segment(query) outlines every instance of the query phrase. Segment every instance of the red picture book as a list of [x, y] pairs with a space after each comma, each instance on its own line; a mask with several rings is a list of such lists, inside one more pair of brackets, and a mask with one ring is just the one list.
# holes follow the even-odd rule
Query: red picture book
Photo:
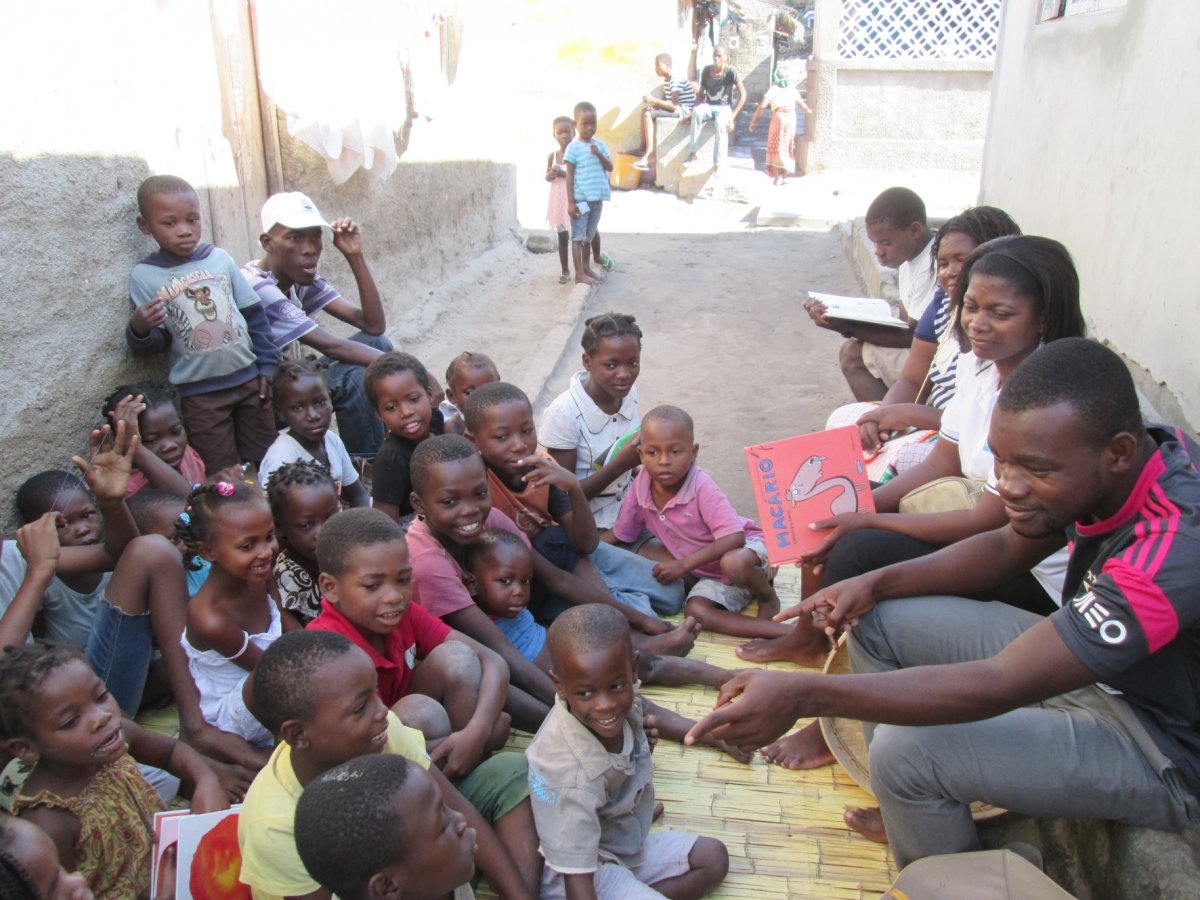
[[780, 565], [793, 562], [820, 545], [826, 535], [808, 528], [810, 523], [843, 513], [874, 512], [874, 506], [857, 425], [839, 428], [756, 445], [745, 449], [759, 517], [771, 565]]

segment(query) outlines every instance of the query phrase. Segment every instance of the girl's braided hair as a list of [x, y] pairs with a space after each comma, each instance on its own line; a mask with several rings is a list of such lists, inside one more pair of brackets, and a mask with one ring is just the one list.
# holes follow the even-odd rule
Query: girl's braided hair
[[6, 740], [31, 735], [37, 700], [36, 693], [49, 674], [74, 660], [87, 665], [84, 655], [75, 647], [51, 641], [41, 641], [34, 644], [5, 647], [0, 660], [0, 739]]
[[213, 540], [215, 521], [218, 511], [223, 507], [262, 499], [262, 493], [253, 482], [218, 482], [194, 487], [187, 497], [185, 510], [176, 521], [174, 537], [180, 542], [184, 550], [185, 567], [192, 571], [200, 570], [199, 545], [201, 541], [209, 543]]
[[267, 482], [266, 491], [272, 515], [277, 524], [281, 521], [286, 510], [288, 493], [291, 487], [307, 487], [317, 485], [326, 485], [336, 493], [336, 485], [328, 469], [316, 460], [303, 460], [283, 464], [272, 473]]
[[581, 345], [585, 353], [591, 356], [597, 351], [600, 341], [607, 338], [615, 338], [627, 335], [636, 337], [640, 346], [643, 335], [641, 329], [637, 326], [635, 318], [631, 315], [616, 313], [607, 313], [585, 320], [585, 326], [581, 339]]
[[325, 373], [328, 368], [327, 364], [320, 361], [315, 358], [306, 357], [295, 359], [286, 359], [280, 362], [272, 379], [274, 408], [278, 411], [282, 409], [282, 404], [280, 386], [286, 383], [293, 383], [304, 377], [313, 376], [320, 378], [323, 384], [328, 388]]

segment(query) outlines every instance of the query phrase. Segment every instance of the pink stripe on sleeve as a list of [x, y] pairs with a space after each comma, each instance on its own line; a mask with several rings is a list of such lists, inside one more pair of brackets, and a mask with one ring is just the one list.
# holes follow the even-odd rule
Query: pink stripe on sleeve
[[1180, 630], [1177, 612], [1160, 587], [1151, 580], [1144, 571], [1129, 566], [1124, 560], [1113, 558], [1104, 564], [1102, 572], [1110, 577], [1128, 602], [1147, 640], [1149, 652], [1154, 653], [1175, 638]]

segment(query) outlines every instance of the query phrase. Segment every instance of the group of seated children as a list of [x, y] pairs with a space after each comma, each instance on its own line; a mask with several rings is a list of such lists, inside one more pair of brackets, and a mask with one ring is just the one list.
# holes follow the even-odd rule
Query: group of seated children
[[[139, 190], [140, 226], [161, 248], [134, 269], [128, 341], [138, 348], [171, 350], [170, 382], [122, 385], [109, 398], [80, 475], [54, 469], [28, 479], [16, 499], [24, 524], [0, 551], [0, 739], [10, 764], [4, 780], [13, 814], [44, 829], [49, 845], [0, 818], [0, 861], [20, 872], [79, 871], [96, 897], [133, 897], [170, 889], [149, 884], [153, 813], [181, 790], [199, 812], [240, 801], [241, 878], [258, 897], [436, 896], [464, 886], [476, 865], [504, 897], [699, 896], [722, 880], [729, 861], [717, 840], [649, 829], [655, 810], [650, 752], [657, 737], [680, 741], [694, 723], [638, 697], [639, 683], [725, 685], [734, 673], [686, 657], [701, 629], [756, 639], [739, 650], [745, 659], [814, 662], [827, 651], [820, 628], [783, 625], [759, 526], [737, 513], [719, 486], [698, 467], [694, 420], [674, 405], [639, 411], [642, 332], [632, 316], [610, 312], [587, 320], [582, 337], [582, 368], [536, 423], [532, 403], [483, 352], [466, 351], [449, 362], [444, 393], [421, 361], [378, 340], [382, 313], [354, 222], [326, 223], [303, 194], [276, 195], [263, 207], [263, 259], [238, 270], [223, 252], [200, 242], [198, 200], [184, 181], [155, 176]], [[987, 479], [987, 420], [1003, 379], [1041, 344], [1082, 333], [1077, 276], [1062, 245], [1043, 238], [1011, 237], [1017, 226], [999, 210], [969, 210], [932, 237], [921, 209], [905, 213], [894, 189], [876, 202], [880, 257], [933, 255], [944, 292], [929, 317], [940, 329], [902, 379], [912, 387], [937, 360], [939, 388], [956, 385], [941, 417], [941, 439], [924, 462], [876, 489], [878, 514], [817, 522], [830, 536], [807, 560], [826, 583], [1002, 525], [1004, 506], [987, 493], [974, 508], [931, 515], [896, 512], [905, 492], [943, 474]], [[862, 414], [861, 426], [883, 443], [930, 420], [911, 409], [927, 395], [905, 387]], [[355, 309], [316, 273], [324, 227], [351, 264], [364, 306]], [[828, 762], [828, 751], [809, 729], [764, 749], [769, 760], [797, 768]], [[172, 698], [178, 710], [180, 742], [141, 730], [132, 717]], [[326, 335], [307, 317], [322, 308], [365, 329], [348, 343]], [[1063, 575], [1048, 565], [992, 598], [1009, 600]], [[512, 726], [536, 735], [526, 754], [504, 751]], [[706, 735], [703, 742], [746, 762], [747, 751]], [[294, 353], [293, 341], [305, 338], [325, 359]], [[817, 325], [843, 327], [812, 306]]]
[[[79, 474], [53, 469], [26, 480], [16, 499], [24, 524], [0, 552], [0, 727], [10, 814], [41, 827], [49, 844], [0, 819], [13, 872], [78, 871], [96, 897], [169, 896], [169, 884], [149, 885], [154, 813], [182, 793], [200, 813], [240, 801], [241, 879], [259, 896], [396, 896], [440, 845], [437, 895], [468, 882], [475, 865], [505, 897], [659, 895], [698, 895], [722, 880], [726, 851], [716, 840], [661, 832], [645, 839], [654, 807], [649, 751], [657, 737], [680, 741], [693, 722], [636, 697], [637, 683], [722, 685], [733, 673], [686, 657], [702, 627], [751, 637], [784, 632], [757, 525], [737, 515], [716, 484], [697, 467], [692, 420], [675, 406], [638, 413], [641, 331], [631, 315], [605, 314], [585, 323], [582, 370], [543, 416], [541, 444], [531, 403], [482, 352], [463, 352], [447, 368], [445, 394], [418, 358], [355, 340], [352, 360], [307, 317], [323, 307], [374, 328], [378, 303], [353, 222], [326, 224], [304, 195], [273, 196], [263, 211], [265, 258], [239, 270], [224, 252], [202, 242], [196, 193], [180, 179], [155, 176], [139, 190], [139, 226], [160, 244], [131, 277], [130, 347], [170, 353], [170, 382], [125, 383], [109, 395]], [[316, 271], [325, 226], [352, 265], [364, 304], [357, 317]], [[381, 832], [343, 852], [336, 841], [362, 831], [354, 791], [368, 786]], [[179, 712], [179, 741], [141, 729], [133, 717], [173, 701]], [[528, 755], [503, 751], [513, 726], [537, 735]], [[308, 786], [331, 795], [314, 820], [303, 815]], [[361, 425], [347, 381], [378, 423], [379, 439]], [[303, 335], [326, 359], [295, 352]], [[340, 401], [329, 378], [335, 365], [359, 371], [339, 374]], [[706, 743], [746, 761], [748, 754], [710, 738]]]

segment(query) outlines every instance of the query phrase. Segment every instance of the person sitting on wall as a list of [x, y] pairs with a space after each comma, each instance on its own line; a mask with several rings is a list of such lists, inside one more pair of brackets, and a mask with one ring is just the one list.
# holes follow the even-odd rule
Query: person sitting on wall
[[[703, 68], [699, 82], [699, 102], [692, 110], [690, 141], [690, 154], [685, 164], [690, 166], [697, 161], [701, 132], [705, 123], [712, 120], [716, 131], [716, 140], [714, 145], [713, 166], [719, 170], [727, 154], [729, 134], [733, 132], [738, 114], [746, 102], [747, 95], [737, 71], [727, 65], [728, 49], [718, 46], [714, 51], [714, 60], [712, 65]], [[736, 92], [737, 96], [736, 105], [733, 98]]]
[[902, 317], [909, 319], [908, 329], [827, 317], [825, 304], [811, 297], [803, 306], [816, 326], [839, 332], [848, 339], [840, 351], [839, 364], [857, 402], [882, 401], [888, 389], [900, 378], [917, 322], [932, 301], [937, 285], [931, 261], [933, 235], [927, 226], [925, 205], [916, 193], [902, 186], [885, 189], [871, 204], [865, 216], [866, 232], [881, 266], [897, 268]]
[[[1085, 338], [1064, 338], [1029, 356], [1003, 385], [987, 440], [995, 457], [998, 493], [1007, 508], [1008, 524], [916, 560], [894, 564], [830, 586], [780, 617], [811, 616], [830, 636], [847, 629], [853, 676], [743, 670], [721, 689], [715, 709], [689, 732], [688, 741], [708, 734], [745, 749], [761, 747], [791, 728], [799, 717], [842, 716], [882, 724], [868, 725], [870, 782], [882, 810], [848, 810], [846, 823], [869, 837], [890, 841], [898, 866], [931, 855], [977, 850], [980, 846], [968, 804], [978, 800], [1024, 815], [1104, 819], [1175, 831], [1200, 824], [1200, 690], [1195, 675], [1200, 622], [1200, 448], [1179, 429], [1143, 425], [1133, 381], [1117, 354]], [[1002, 603], [982, 603], [960, 598], [1004, 581], [1065, 544], [1072, 551], [1060, 609], [1045, 618]], [[817, 723], [807, 727], [815, 747], [823, 745]]]
[[[345, 216], [327, 224], [309, 197], [299, 192], [275, 194], [266, 201], [261, 211], [263, 258], [247, 263], [242, 270], [259, 296], [270, 325], [272, 339], [281, 352], [297, 341], [318, 351], [329, 366], [326, 376], [337, 419], [338, 431], [351, 457], [373, 458], [385, 434], [362, 390], [363, 369], [382, 353], [395, 349], [385, 334], [386, 322], [382, 301], [363, 254], [360, 225]], [[350, 303], [318, 273], [318, 265], [323, 248], [323, 227], [333, 232], [333, 245], [342, 253], [355, 278], [360, 306]], [[348, 339], [334, 336], [310, 318], [320, 309], [360, 330]]]
[[649, 170], [651, 154], [655, 153], [656, 139], [656, 120], [662, 118], [677, 118], [684, 122], [689, 121], [695, 101], [694, 85], [685, 76], [675, 80], [672, 73], [672, 57], [666, 53], [660, 53], [655, 58], [655, 73], [664, 80], [661, 89], [661, 98], [652, 92], [644, 95], [641, 117], [641, 146], [635, 151], [639, 158], [632, 166], [640, 170]]

